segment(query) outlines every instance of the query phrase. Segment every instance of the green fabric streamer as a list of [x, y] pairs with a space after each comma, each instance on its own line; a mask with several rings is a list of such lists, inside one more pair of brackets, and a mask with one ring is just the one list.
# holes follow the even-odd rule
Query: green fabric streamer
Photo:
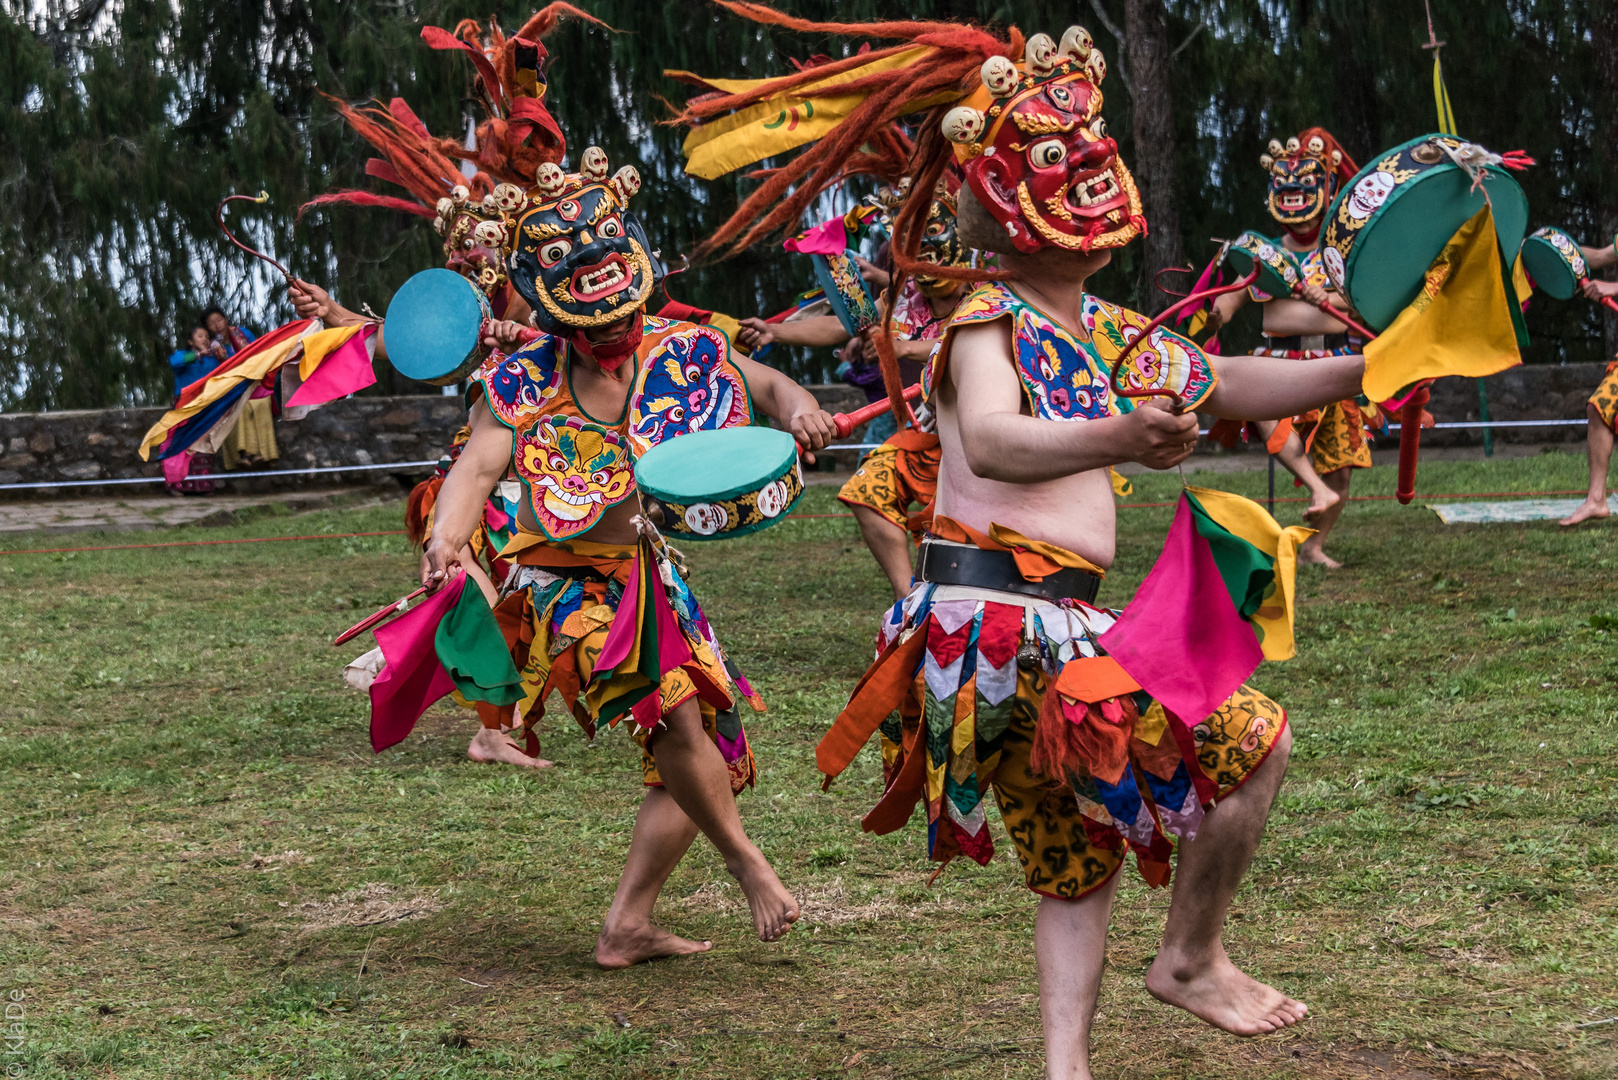
[[1217, 522], [1188, 490], [1184, 494], [1193, 512], [1193, 518], [1197, 532], [1209, 545], [1211, 553], [1239, 615], [1248, 623], [1275, 586], [1275, 559], [1238, 537]]
[[522, 699], [521, 678], [513, 662], [508, 645], [480, 588], [468, 579], [463, 585], [459, 600], [441, 621], [435, 634], [434, 645], [439, 660], [464, 698], [500, 706], [512, 705]]

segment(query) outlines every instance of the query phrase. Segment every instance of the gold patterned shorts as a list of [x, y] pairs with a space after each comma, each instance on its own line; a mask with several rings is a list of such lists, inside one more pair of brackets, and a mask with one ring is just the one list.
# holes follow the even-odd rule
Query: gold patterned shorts
[[1618, 431], [1618, 360], [1608, 363], [1603, 379], [1589, 400], [1589, 404], [1595, 407], [1602, 419], [1609, 428]]
[[890, 438], [869, 454], [839, 491], [838, 499], [847, 505], [868, 507], [901, 529], [908, 529], [911, 505], [927, 506], [935, 497], [941, 452], [937, 436], [908, 430]]
[[1351, 400], [1333, 403], [1295, 418], [1295, 429], [1304, 443], [1316, 473], [1323, 475], [1344, 468], [1368, 468], [1373, 465], [1365, 417], [1359, 405]]

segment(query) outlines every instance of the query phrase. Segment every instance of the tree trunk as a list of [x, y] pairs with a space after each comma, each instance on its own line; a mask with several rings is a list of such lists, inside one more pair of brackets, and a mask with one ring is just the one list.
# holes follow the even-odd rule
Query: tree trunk
[[1159, 270], [1185, 265], [1174, 180], [1176, 152], [1172, 105], [1167, 20], [1163, 0], [1126, 0], [1124, 33], [1132, 99], [1134, 146], [1133, 172], [1142, 192], [1145, 213], [1150, 229], [1145, 241], [1145, 305], [1152, 314], [1165, 307], [1168, 298], [1153, 286]]
[[[1606, 204], [1596, 215], [1603, 234], [1588, 242], [1597, 247], [1611, 241], [1618, 224], [1618, 6], [1609, 1], [1594, 3], [1590, 27], [1597, 99], [1590, 103], [1596, 126], [1594, 144], [1598, 162], [1599, 188]], [[1618, 320], [1606, 308], [1598, 308], [1602, 315], [1605, 351], [1609, 356], [1618, 352]]]

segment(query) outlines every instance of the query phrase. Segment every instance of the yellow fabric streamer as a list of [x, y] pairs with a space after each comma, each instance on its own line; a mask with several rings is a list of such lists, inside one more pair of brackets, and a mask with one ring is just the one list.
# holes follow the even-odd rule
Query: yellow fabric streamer
[[1445, 134], [1458, 136], [1458, 131], [1446, 85], [1443, 78], [1439, 50], [1434, 47], [1434, 58], [1433, 79], [1439, 131]]
[[1295, 577], [1297, 548], [1317, 531], [1303, 526], [1282, 527], [1259, 503], [1228, 492], [1189, 486], [1189, 490], [1208, 515], [1229, 532], [1275, 560], [1275, 588], [1252, 617], [1265, 659], [1271, 661], [1283, 661], [1295, 655]]
[[306, 382], [328, 355], [338, 349], [357, 333], [364, 329], [364, 323], [350, 326], [333, 327], [316, 332], [303, 339], [304, 351], [299, 363], [299, 379]]
[[[730, 115], [694, 127], [684, 141], [687, 174], [711, 180], [826, 136], [867, 98], [861, 93], [826, 96], [831, 89], [878, 72], [912, 65], [932, 51], [928, 46], [916, 46], [759, 102]], [[771, 80], [706, 79], [683, 71], [667, 71], [666, 76], [699, 82], [724, 93], [743, 93]], [[907, 104], [907, 111], [916, 111], [953, 99], [957, 94], [942, 92]]]
[[1421, 291], [1384, 332], [1365, 346], [1364, 393], [1374, 402], [1386, 401], [1413, 382], [1445, 376], [1486, 376], [1522, 363], [1506, 289], [1498, 241], [1490, 207], [1486, 205], [1457, 231], [1428, 270]]
[[[148, 460], [151, 449], [161, 444], [172, 429], [214, 404], [243, 381], [259, 381], [289, 361], [293, 353], [303, 347], [308, 334], [288, 338], [258, 352], [242, 364], [223, 373], [211, 376], [198, 396], [185, 407], [168, 410], [146, 434], [138, 451], [142, 460]], [[311, 321], [311, 326], [320, 325]]]

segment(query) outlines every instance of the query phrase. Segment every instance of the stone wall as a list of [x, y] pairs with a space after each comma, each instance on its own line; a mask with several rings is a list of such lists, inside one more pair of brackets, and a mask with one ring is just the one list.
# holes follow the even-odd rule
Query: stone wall
[[[281, 455], [274, 468], [332, 467], [436, 460], [465, 418], [458, 398], [438, 396], [360, 397], [335, 402], [296, 422], [277, 422], [276, 433]], [[141, 438], [164, 411], [156, 408], [0, 415], [0, 485], [159, 476], [158, 463], [140, 461], [137, 453]], [[1600, 363], [1557, 366], [1521, 366], [1486, 380], [1492, 420], [1582, 418], [1586, 400], [1603, 375]], [[1440, 421], [1476, 420], [1480, 414], [1475, 380], [1445, 379], [1436, 384], [1431, 410]], [[423, 473], [424, 467], [354, 473], [233, 481], [233, 485], [259, 488], [368, 478], [382, 485]], [[1574, 442], [1585, 437], [1580, 426], [1496, 430], [1498, 440], [1519, 442]], [[864, 404], [863, 393], [845, 385], [817, 385], [809, 388], [830, 412], [850, 411]], [[156, 491], [157, 484], [58, 488], [6, 493], [14, 495]], [[1481, 431], [1430, 431], [1423, 439], [1427, 445], [1477, 445]], [[836, 454], [841, 468], [848, 468], [854, 454]]]

